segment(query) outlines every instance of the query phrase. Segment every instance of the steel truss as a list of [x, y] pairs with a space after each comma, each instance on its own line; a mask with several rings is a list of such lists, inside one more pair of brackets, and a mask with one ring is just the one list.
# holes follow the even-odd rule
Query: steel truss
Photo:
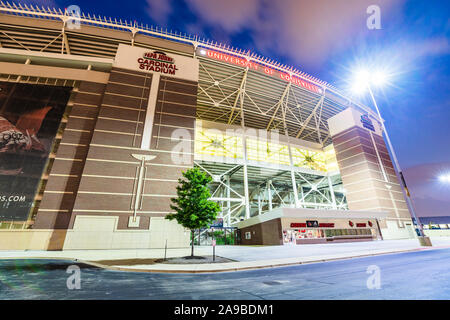
[[279, 79], [267, 77], [249, 69], [244, 69], [229, 65], [222, 64], [199, 56], [200, 64], [200, 73], [198, 95], [197, 118], [215, 122], [221, 122], [227, 124], [242, 125], [244, 114], [246, 119], [245, 126], [258, 129], [283, 131], [290, 136], [326, 145], [331, 143], [327, 121], [328, 118], [344, 109], [324, 110], [325, 102], [329, 101], [325, 98], [326, 90], [320, 95]]
[[[234, 223], [270, 211], [279, 207], [284, 207], [322, 209], [336, 209], [347, 210], [347, 205], [341, 179], [338, 173], [329, 174], [325, 173], [307, 173], [305, 169], [297, 167], [293, 168], [295, 175], [295, 189], [291, 179], [291, 172], [285, 168], [276, 169], [265, 166], [248, 165], [246, 176], [244, 172], [245, 168], [243, 164], [195, 160], [194, 165], [202, 170], [212, 177], [214, 181], [210, 182], [211, 199], [218, 202], [223, 207], [219, 217], [223, 218], [225, 226], [230, 226]], [[248, 194], [248, 201], [246, 201], [246, 187]]]

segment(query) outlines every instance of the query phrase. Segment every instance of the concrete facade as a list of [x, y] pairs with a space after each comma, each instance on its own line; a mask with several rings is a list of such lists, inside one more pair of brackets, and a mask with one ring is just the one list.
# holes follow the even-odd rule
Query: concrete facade
[[363, 113], [352, 109], [348, 109], [328, 120], [338, 163], [342, 179], [347, 192], [347, 201], [350, 210], [371, 210], [388, 212], [387, 218], [379, 222], [384, 239], [410, 238], [415, 236], [411, 216], [389, 154], [382, 136], [381, 127], [374, 118], [370, 120], [373, 126], [373, 130], [364, 127], [362, 120]]
[[[248, 224], [253, 218], [247, 209], [245, 224], [240, 225], [243, 244], [283, 245], [283, 231], [290, 228], [290, 223], [303, 223], [310, 218], [344, 228], [350, 218], [361, 223], [369, 221], [379, 223], [383, 239], [414, 238], [411, 219], [378, 123], [369, 108], [359, 105], [349, 105], [343, 96], [311, 78], [293, 79], [277, 63], [269, 66], [253, 57], [237, 58], [238, 52], [231, 52], [203, 43], [204, 48], [224, 52], [215, 55], [215, 60], [209, 59], [207, 54], [198, 59], [204, 49], [195, 41], [190, 45], [171, 35], [159, 36], [133, 32], [129, 33], [124, 29], [109, 29], [87, 24], [78, 30], [67, 30], [61, 35], [61, 24], [56, 20], [0, 13], [0, 81], [66, 86], [73, 89], [67, 108], [67, 118], [62, 123], [36, 198], [30, 224], [19, 229], [0, 229], [0, 249], [39, 249], [43, 250], [163, 248], [166, 241], [171, 248], [189, 246], [189, 233], [177, 224], [163, 219], [171, 211], [169, 199], [175, 196], [177, 181], [183, 171], [194, 166], [194, 146], [197, 118], [212, 126], [242, 128], [242, 148], [246, 151], [246, 131], [257, 129], [268, 131], [285, 126], [280, 143], [295, 146], [296, 139], [315, 149], [335, 148], [340, 175], [346, 190], [346, 199], [351, 217], [323, 216], [321, 210], [309, 211], [308, 217], [289, 217], [269, 219], [270, 211], [258, 216], [256, 223]], [[149, 68], [139, 59], [161, 54], [159, 62], [175, 66], [172, 73]], [[365, 109], [374, 129], [368, 130], [360, 120]], [[19, 46], [7, 33], [20, 37], [28, 47]], [[251, 195], [247, 194], [235, 202], [249, 205]], [[300, 178], [292, 171], [289, 179], [294, 187]], [[261, 165], [239, 159], [245, 165], [243, 176], [248, 176], [247, 164]], [[357, 218], [361, 211], [372, 213], [368, 216]], [[312, 174], [319, 172], [307, 169], [301, 173]], [[331, 177], [331, 172], [322, 173], [321, 177]], [[303, 103], [292, 104], [292, 97]], [[237, 200], [230, 194], [227, 201]], [[386, 217], [376, 215], [387, 211]], [[293, 167], [293, 159], [286, 159]], [[41, 40], [45, 45], [34, 44]], [[244, 238], [249, 231], [251, 238]]]
[[[181, 57], [188, 71], [179, 66], [177, 71], [180, 77], [159, 75], [151, 72], [143, 72], [131, 69], [138, 62], [128, 60], [131, 51], [138, 55], [153, 50], [123, 46], [113, 64], [110, 60], [110, 72], [105, 74], [101, 82], [79, 81], [74, 88], [67, 120], [62, 136], [57, 139], [58, 146], [50, 160], [48, 178], [35, 218], [32, 230], [0, 231], [0, 237], [5, 249], [19, 249], [36, 248], [54, 250], [63, 249], [94, 249], [153, 248], [164, 247], [166, 238], [170, 247], [184, 247], [189, 245], [189, 234], [175, 222], [169, 222], [163, 218], [170, 210], [170, 198], [176, 195], [177, 180], [183, 171], [193, 166], [193, 149], [197, 87], [198, 63], [191, 58]], [[143, 156], [155, 157], [145, 163], [142, 191], [137, 191], [138, 169], [142, 164], [136, 157]], [[146, 147], [142, 148], [145, 125], [152, 139]], [[70, 76], [72, 69], [59, 68], [60, 76]], [[43, 77], [49, 69], [42, 67], [33, 75]], [[11, 237], [18, 237], [19, 241], [11, 241]], [[138, 222], [130, 224], [130, 217]], [[27, 74], [26, 65], [22, 73]], [[124, 64], [128, 69], [120, 68]], [[153, 112], [149, 118], [148, 111]]]

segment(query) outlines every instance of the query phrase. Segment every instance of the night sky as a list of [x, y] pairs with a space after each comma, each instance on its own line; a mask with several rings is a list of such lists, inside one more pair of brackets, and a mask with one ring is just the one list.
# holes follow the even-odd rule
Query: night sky
[[[444, 185], [436, 179], [441, 173], [450, 172], [450, 97], [449, 74], [450, 67], [449, 20], [450, 2], [433, 0], [279, 0], [170, 0], [86, 1], [41, 0], [21, 2], [64, 8], [72, 4], [78, 5], [83, 12], [131, 20], [196, 35], [243, 49], [247, 49], [285, 64], [290, 65], [328, 82], [349, 93], [350, 72], [359, 66], [382, 68], [390, 73], [390, 84], [374, 91], [401, 166], [405, 169], [406, 178], [418, 202], [418, 209], [421, 215], [450, 215], [450, 184]], [[377, 4], [381, 9], [381, 30], [369, 30], [365, 22], [369, 16], [366, 12], [367, 6]], [[368, 97], [354, 97], [369, 105]]]

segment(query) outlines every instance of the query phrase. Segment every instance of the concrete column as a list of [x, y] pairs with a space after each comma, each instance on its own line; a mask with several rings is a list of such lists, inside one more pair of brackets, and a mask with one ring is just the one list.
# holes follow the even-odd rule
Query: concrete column
[[228, 187], [227, 189], [226, 187], [226, 196], [228, 200], [227, 201], [227, 226], [230, 226], [231, 224], [231, 207], [230, 196], [231, 198], [230, 189], [230, 177], [228, 174], [226, 177], [226, 183]]
[[[248, 181], [247, 160], [247, 149], [246, 138], [245, 129], [244, 114], [242, 110], [241, 117], [242, 138], [243, 140], [243, 156], [244, 164], [243, 168], [244, 174], [244, 186], [245, 204], [246, 202], [245, 211], [245, 215], [246, 219], [250, 218], [250, 203], [249, 198]], [[238, 93], [241, 95], [241, 108], [243, 108], [243, 100], [242, 93]]]
[[299, 208], [300, 206], [298, 197], [298, 193], [295, 176], [294, 167], [292, 156], [291, 146], [290, 145], [288, 146], [289, 152], [290, 163], [291, 179], [293, 188], [294, 196], [294, 203], [296, 208]]
[[409, 210], [387, 148], [382, 135], [382, 128], [374, 116], [366, 114], [354, 108], [349, 108], [328, 119], [330, 131], [344, 187], [347, 191], [346, 196], [349, 209], [354, 210], [383, 211], [388, 213], [387, 218], [380, 221], [380, 226], [384, 239], [409, 238], [409, 231], [404, 227], [405, 223], [412, 223]]
[[144, 125], [144, 129], [142, 138], [141, 143], [141, 149], [146, 149], [147, 151], [150, 147], [152, 136], [152, 131], [154, 122], [157, 100], [160, 78], [160, 74], [155, 72], [152, 76], [152, 81], [150, 89], [150, 94], [148, 99], [148, 103]]
[[272, 196], [270, 187], [271, 181], [270, 179], [268, 182], [267, 180], [267, 192], [268, 202], [269, 210], [270, 212], [273, 208], [272, 201]]
[[[245, 158], [245, 163], [243, 168], [244, 172], [244, 190], [246, 207], [245, 208], [245, 215], [247, 219], [250, 218], [250, 204], [249, 195], [248, 184], [248, 180], [247, 163], [246, 165], [247, 159], [246, 161], [247, 156], [246, 151], [245, 152], [244, 156]], [[243, 143], [244, 147], [244, 151], [245, 149], [246, 150], [246, 143]], [[244, 138], [244, 142], [246, 140], [245, 136]]]
[[258, 215], [261, 215], [262, 211], [261, 198], [261, 191], [259, 186], [258, 188], [258, 193], [257, 197], [258, 201]]

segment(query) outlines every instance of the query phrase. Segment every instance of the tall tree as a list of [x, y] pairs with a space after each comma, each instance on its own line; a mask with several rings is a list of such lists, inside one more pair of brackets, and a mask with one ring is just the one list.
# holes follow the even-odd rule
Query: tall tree
[[194, 230], [206, 227], [216, 220], [217, 215], [220, 210], [220, 206], [215, 202], [208, 199], [211, 197], [210, 191], [207, 185], [212, 179], [211, 177], [197, 168], [192, 168], [181, 174], [185, 177], [178, 180], [179, 184], [177, 187], [177, 198], [171, 198], [172, 203], [171, 208], [177, 212], [175, 213], [166, 215], [166, 219], [175, 220], [184, 227], [191, 230], [191, 236], [192, 240], [191, 247], [191, 257], [194, 256]]

